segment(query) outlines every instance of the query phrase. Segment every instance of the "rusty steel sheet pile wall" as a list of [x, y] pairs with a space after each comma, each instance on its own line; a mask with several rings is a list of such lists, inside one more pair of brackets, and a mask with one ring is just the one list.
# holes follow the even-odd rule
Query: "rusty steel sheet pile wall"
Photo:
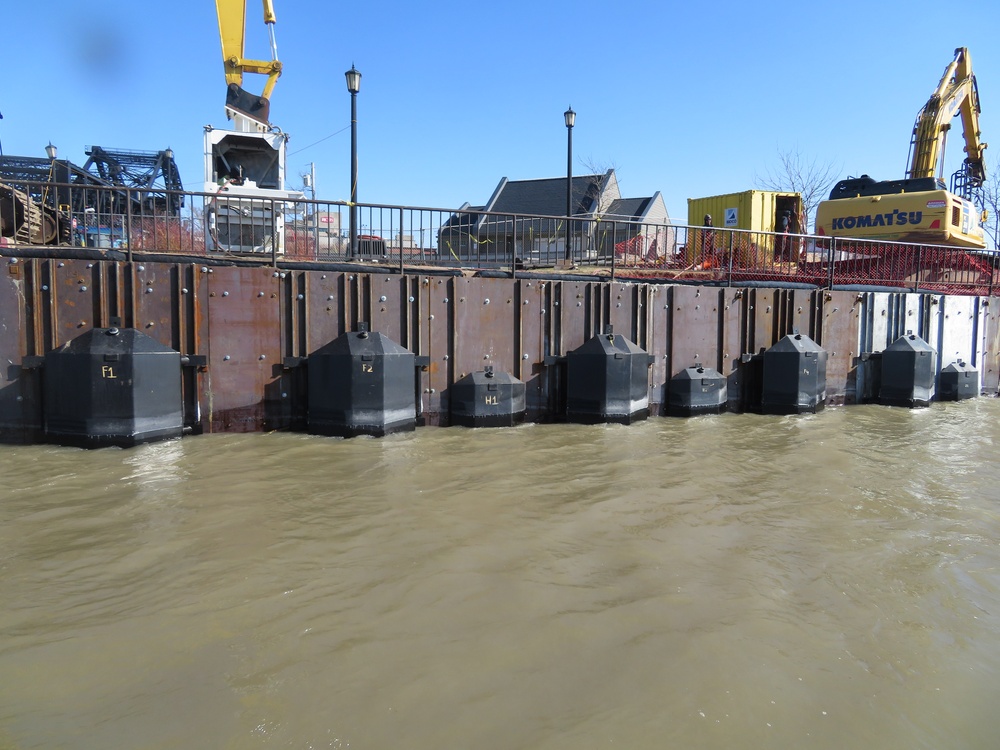
[[730, 377], [746, 356], [760, 353], [797, 330], [828, 351], [827, 382], [828, 404], [849, 404], [858, 400], [857, 372], [863, 353], [880, 351], [911, 329], [938, 350], [942, 366], [961, 360], [979, 369], [983, 393], [997, 393], [1000, 299], [892, 292], [676, 285], [532, 274], [514, 279], [445, 275], [166, 262], [4, 257], [0, 263], [0, 437], [7, 441], [29, 442], [41, 440], [41, 357], [91, 328], [117, 325], [135, 328], [191, 360], [181, 373], [186, 427], [195, 432], [251, 431], [305, 428], [309, 354], [364, 322], [422, 358], [414, 379], [419, 424], [448, 425], [448, 387], [466, 375], [490, 367], [524, 381], [528, 421], [560, 420], [566, 411], [565, 356], [609, 326], [651, 355], [648, 383], [651, 414], [663, 415], [670, 378], [686, 368], [701, 364]]

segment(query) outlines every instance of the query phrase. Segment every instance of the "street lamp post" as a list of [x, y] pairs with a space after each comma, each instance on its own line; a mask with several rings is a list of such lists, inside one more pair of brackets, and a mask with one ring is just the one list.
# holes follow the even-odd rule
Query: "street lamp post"
[[352, 63], [352, 68], [345, 73], [347, 88], [351, 95], [351, 177], [349, 227], [350, 256], [352, 260], [357, 254], [357, 155], [357, 96], [360, 86], [361, 74]]
[[[45, 148], [46, 155], [50, 163], [50, 169], [46, 186], [43, 190], [42, 203], [46, 204], [49, 200], [49, 190], [51, 187], [52, 205], [58, 212], [65, 205], [68, 211], [70, 200], [64, 191], [70, 189], [58, 186], [63, 182], [69, 182], [68, 170], [63, 169], [58, 160], [58, 148], [49, 141]], [[44, 234], [49, 233], [45, 230]], [[57, 231], [57, 227], [53, 226]]]
[[[55, 183], [58, 181], [57, 174], [57, 165], [58, 149], [50, 140], [45, 149], [46, 155], [50, 162], [49, 183]], [[53, 195], [57, 208], [59, 204], [59, 191], [54, 189]]]
[[572, 130], [575, 123], [576, 114], [571, 107], [564, 113], [564, 117], [568, 135], [567, 150], [566, 218], [565, 260], [570, 261], [572, 256], [571, 251], [571, 223], [570, 218], [573, 212], [572, 207]]

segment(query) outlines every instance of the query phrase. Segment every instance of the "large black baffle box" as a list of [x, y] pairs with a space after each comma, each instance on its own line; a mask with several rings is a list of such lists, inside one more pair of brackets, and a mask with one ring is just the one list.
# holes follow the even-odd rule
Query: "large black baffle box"
[[979, 393], [979, 377], [978, 370], [963, 361], [959, 361], [942, 368], [939, 378], [938, 400], [945, 401], [955, 401], [978, 397]]
[[910, 333], [900, 337], [882, 352], [881, 381], [878, 403], [885, 405], [912, 407], [927, 407], [935, 395], [936, 367], [937, 355], [934, 349], [917, 335]]
[[483, 371], [471, 373], [456, 381], [449, 389], [451, 423], [458, 426], [479, 427], [513, 426], [524, 421], [526, 406], [525, 396], [526, 392], [525, 384], [508, 373], [495, 373], [492, 367], [488, 367]]
[[670, 379], [667, 411], [669, 415], [685, 417], [706, 414], [718, 414], [726, 410], [728, 401], [728, 380], [715, 369], [699, 365], [686, 368]]
[[120, 446], [127, 447], [150, 441], [181, 436], [183, 429], [183, 414], [180, 354], [134, 328], [93, 328], [45, 356], [43, 374], [43, 421], [46, 438], [55, 443], [88, 447]]
[[826, 384], [827, 352], [806, 335], [796, 333], [785, 336], [763, 354], [763, 377], [761, 399], [761, 413], [766, 414], [787, 414], [814, 413], [824, 407], [826, 398]]
[[606, 422], [628, 424], [648, 417], [648, 376], [649, 354], [623, 336], [616, 334], [608, 327], [604, 334], [595, 336], [567, 355], [567, 421], [589, 424]]
[[344, 437], [363, 435], [381, 436], [394, 432], [416, 429], [416, 356], [379, 332], [370, 332], [365, 324], [360, 324], [357, 331], [343, 334], [308, 357], [308, 396], [307, 419], [308, 431], [315, 434]]

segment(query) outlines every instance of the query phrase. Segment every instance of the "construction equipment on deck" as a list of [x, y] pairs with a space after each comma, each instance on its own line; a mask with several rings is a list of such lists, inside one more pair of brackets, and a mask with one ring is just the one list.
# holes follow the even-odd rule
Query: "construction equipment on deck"
[[89, 157], [83, 168], [65, 159], [22, 156], [0, 156], [0, 235], [18, 244], [49, 245], [71, 243], [74, 225], [78, 234], [86, 234], [86, 227], [98, 221], [120, 225], [125, 217], [177, 216], [184, 203], [183, 186], [171, 150], [145, 151], [110, 149], [92, 145], [86, 152]]
[[[840, 181], [834, 187], [828, 200], [819, 204], [816, 220], [816, 234], [839, 237], [945, 245], [980, 249], [985, 247], [983, 224], [987, 218], [976, 195], [985, 180], [984, 152], [987, 144], [982, 142], [979, 128], [980, 100], [968, 48], [958, 48], [935, 90], [918, 114], [911, 138], [907, 177], [901, 180], [877, 181], [867, 175]], [[962, 118], [966, 157], [961, 168], [952, 176], [951, 190], [947, 188], [942, 176], [948, 135], [952, 119], [960, 114]]]
[[[267, 253], [282, 254], [284, 250], [284, 213], [286, 202], [305, 199], [303, 193], [285, 190], [286, 156], [288, 136], [269, 123], [270, 97], [283, 66], [278, 59], [274, 31], [275, 17], [272, 0], [263, 0], [264, 21], [268, 29], [271, 52], [271, 61], [245, 58], [247, 0], [216, 0], [217, 13], [227, 87], [226, 117], [233, 122], [233, 130], [218, 129], [206, 125], [204, 139], [205, 173], [204, 192], [216, 194], [206, 209], [208, 232], [214, 249], [234, 253]], [[250, 94], [243, 87], [243, 77], [246, 73], [267, 75], [267, 79], [261, 95]]]

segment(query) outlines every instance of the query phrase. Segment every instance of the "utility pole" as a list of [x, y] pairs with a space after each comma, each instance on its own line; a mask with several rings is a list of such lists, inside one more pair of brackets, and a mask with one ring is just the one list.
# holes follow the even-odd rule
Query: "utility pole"
[[310, 169], [309, 173], [303, 176], [305, 185], [310, 191], [310, 195], [312, 202], [309, 211], [311, 217], [312, 231], [314, 250], [314, 257], [318, 255], [319, 241], [318, 228], [318, 216], [317, 205], [315, 204], [316, 196], [316, 187], [315, 164], [310, 162]]

